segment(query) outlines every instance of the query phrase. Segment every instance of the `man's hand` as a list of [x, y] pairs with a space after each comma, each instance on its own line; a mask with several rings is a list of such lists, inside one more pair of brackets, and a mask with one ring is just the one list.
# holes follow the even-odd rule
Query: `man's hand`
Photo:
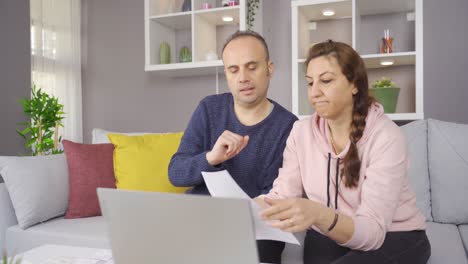
[[245, 147], [248, 143], [249, 139], [249, 135], [243, 136], [239, 135], [229, 131], [225, 130], [217, 140], [212, 150], [206, 153], [206, 157], [207, 161], [211, 166], [215, 166], [235, 156], [241, 152]]

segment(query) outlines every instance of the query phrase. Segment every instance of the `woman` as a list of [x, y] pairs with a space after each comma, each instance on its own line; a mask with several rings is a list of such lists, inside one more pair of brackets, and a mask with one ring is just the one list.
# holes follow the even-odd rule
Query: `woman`
[[265, 208], [260, 215], [273, 226], [289, 232], [299, 232], [307, 230], [304, 246], [304, 263], [426, 263], [430, 255], [430, 245], [425, 232], [425, 219], [417, 207], [415, 194], [410, 188], [407, 173], [408, 160], [405, 139], [399, 128], [384, 114], [382, 106], [374, 101], [368, 94], [368, 83], [366, 69], [360, 56], [347, 44], [329, 41], [313, 45], [306, 61], [307, 68], [308, 100], [317, 112], [310, 117], [296, 122], [288, 139], [283, 158], [283, 165], [270, 193], [255, 198]]

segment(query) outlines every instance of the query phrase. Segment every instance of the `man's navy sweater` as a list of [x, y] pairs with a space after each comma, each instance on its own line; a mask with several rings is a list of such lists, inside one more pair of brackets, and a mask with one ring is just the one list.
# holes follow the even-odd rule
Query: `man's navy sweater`
[[[169, 165], [169, 179], [176, 186], [194, 186], [189, 192], [197, 194], [209, 194], [201, 174], [202, 171], [218, 171], [226, 169], [238, 184], [251, 198], [268, 192], [272, 187], [273, 182], [278, 174], [278, 170], [282, 165], [282, 158], [287, 138], [297, 117], [275, 102], [270, 100], [274, 105], [272, 112], [261, 122], [252, 126], [246, 126], [240, 123], [235, 114], [233, 98], [229, 92], [224, 94], [208, 96], [201, 101], [192, 116], [183, 136], [178, 150], [173, 156]], [[218, 138], [225, 130], [244, 136], [249, 134], [249, 141], [246, 147], [236, 156], [214, 167], [209, 164], [206, 159], [206, 153], [212, 149]]]

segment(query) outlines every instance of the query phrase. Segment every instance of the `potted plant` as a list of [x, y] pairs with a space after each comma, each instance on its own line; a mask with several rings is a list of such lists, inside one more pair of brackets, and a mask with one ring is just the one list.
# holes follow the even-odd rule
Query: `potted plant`
[[400, 89], [391, 79], [386, 77], [382, 77], [382, 78], [377, 80], [373, 82], [369, 91], [371, 96], [374, 97], [377, 101], [383, 105], [385, 113], [394, 113], [396, 109], [397, 102]]
[[249, 30], [253, 30], [253, 27], [255, 19], [255, 15], [258, 8], [259, 8], [260, 0], [247, 0], [247, 22], [247, 29]]
[[20, 101], [24, 114], [28, 117], [30, 121], [21, 123], [19, 124], [27, 127], [22, 130], [17, 130], [17, 133], [25, 139], [27, 148], [31, 149], [33, 156], [40, 155], [56, 154], [64, 152], [58, 148], [61, 140], [58, 133], [59, 131], [59, 127], [63, 127], [62, 121], [64, 118], [63, 105], [58, 102], [58, 98], [52, 96], [44, 92], [40, 89], [36, 90], [36, 86], [33, 84], [31, 98], [25, 98]]
[[1, 263], [2, 264], [20, 264], [22, 262], [21, 257], [18, 257], [14, 256], [10, 258], [8, 258], [6, 250], [4, 250], [3, 253], [3, 257]]

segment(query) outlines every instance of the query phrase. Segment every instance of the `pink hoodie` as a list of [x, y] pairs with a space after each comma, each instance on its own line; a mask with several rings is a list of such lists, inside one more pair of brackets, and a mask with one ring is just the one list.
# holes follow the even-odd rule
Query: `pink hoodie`
[[[383, 107], [379, 104], [374, 104], [369, 110], [365, 129], [362, 137], [357, 144], [359, 155], [361, 159], [360, 177], [357, 188], [347, 188], [339, 179], [337, 200], [339, 205], [337, 211], [351, 217], [354, 222], [354, 232], [352, 238], [341, 246], [366, 251], [380, 248], [384, 241], [386, 232], [393, 231], [425, 230], [425, 218], [417, 207], [415, 193], [410, 189], [407, 173], [408, 158], [405, 139], [399, 127], [383, 113]], [[335, 208], [337, 158], [343, 159], [349, 148], [350, 142], [339, 155], [335, 155], [332, 149], [327, 121], [315, 114], [310, 117], [296, 122], [288, 139], [283, 158], [283, 166], [279, 171], [279, 175], [267, 197], [274, 199], [293, 197], [302, 197], [306, 195], [308, 199], [327, 205], [327, 172], [329, 168], [330, 184], [330, 207]], [[319, 232], [318, 228], [312, 227]], [[329, 154], [331, 159], [329, 164]]]

